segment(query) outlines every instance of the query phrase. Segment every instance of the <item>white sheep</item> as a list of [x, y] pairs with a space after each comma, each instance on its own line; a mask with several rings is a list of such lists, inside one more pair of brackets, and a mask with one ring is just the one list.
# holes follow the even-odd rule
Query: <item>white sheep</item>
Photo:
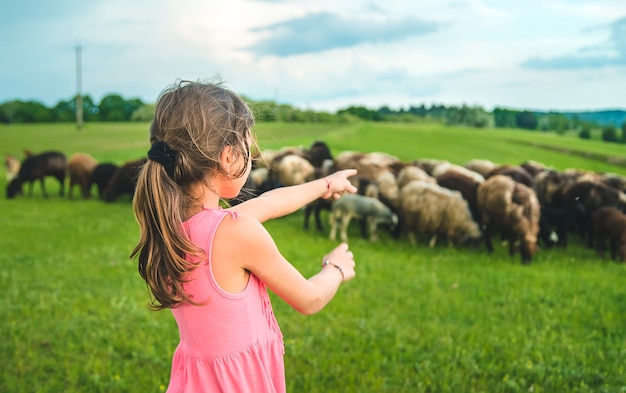
[[477, 242], [481, 237], [481, 232], [478, 224], [472, 218], [467, 202], [462, 196], [460, 192], [447, 189], [436, 184], [415, 180], [406, 185], [400, 190], [399, 207], [400, 215], [410, 242], [416, 245], [415, 232], [431, 236], [429, 247], [435, 247], [438, 235], [448, 240], [448, 245], [471, 243]]
[[368, 234], [371, 241], [378, 241], [377, 228], [379, 224], [388, 224], [394, 228], [398, 223], [397, 215], [393, 213], [391, 209], [379, 200], [375, 198], [354, 194], [344, 194], [342, 197], [332, 203], [331, 212], [329, 216], [330, 220], [330, 239], [334, 241], [336, 237], [337, 230], [339, 227], [341, 240], [347, 242], [348, 240], [347, 231], [350, 221], [354, 218], [364, 219], [367, 224]]

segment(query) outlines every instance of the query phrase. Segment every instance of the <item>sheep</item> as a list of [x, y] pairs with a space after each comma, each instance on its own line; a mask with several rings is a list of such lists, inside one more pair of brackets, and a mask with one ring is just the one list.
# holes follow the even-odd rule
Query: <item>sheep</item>
[[542, 172], [547, 169], [546, 165], [543, 164], [539, 162], [531, 160], [528, 160], [521, 163], [520, 167], [527, 171], [533, 178], [538, 174]]
[[499, 166], [499, 165], [489, 160], [483, 159], [473, 159], [462, 165], [466, 168], [480, 174], [484, 177], [492, 170]]
[[20, 161], [13, 155], [9, 154], [5, 154], [5, 158], [4, 162], [6, 171], [6, 177], [7, 183], [11, 182], [15, 178], [16, 178], [19, 172], [20, 166]]
[[539, 232], [540, 206], [535, 192], [530, 188], [504, 175], [496, 175], [487, 179], [478, 186], [477, 193], [478, 208], [481, 213], [485, 242], [488, 252], [493, 253], [492, 234], [496, 229], [502, 232], [509, 239], [509, 255], [514, 256], [517, 251], [517, 241], [521, 242], [520, 247], [521, 260], [523, 264], [530, 264], [537, 247], [537, 237]]
[[349, 151], [344, 151], [335, 158], [335, 165], [337, 170], [353, 168], [357, 170], [359, 175], [367, 178], [372, 181], [377, 183], [380, 189], [380, 195], [379, 199], [383, 200], [390, 206], [395, 206], [398, 196], [399, 190], [395, 171], [402, 162], [397, 158], [385, 153], [374, 152], [372, 153], [364, 153]]
[[480, 174], [464, 167], [459, 165], [453, 164], [448, 162], [444, 162], [434, 167], [432, 171], [432, 175], [436, 180], [440, 176], [449, 171], [453, 171], [457, 172], [474, 179], [478, 182], [482, 182], [485, 178]]
[[300, 156], [294, 154], [290, 154], [283, 157], [277, 162], [274, 160], [268, 177], [272, 180], [277, 180], [280, 185], [287, 186], [301, 184], [311, 179], [314, 174], [315, 170], [314, 166], [306, 159]]
[[97, 187], [99, 199], [104, 199], [106, 187], [117, 170], [118, 166], [113, 163], [108, 162], [106, 163], [101, 163], [96, 165], [91, 174], [89, 179], [89, 183], [88, 190], [95, 184]]
[[498, 174], [507, 176], [518, 182], [523, 184], [531, 188], [533, 187], [533, 176], [525, 169], [519, 166], [504, 165], [496, 168], [486, 175], [485, 178], [488, 178]]
[[558, 207], [541, 205], [540, 209], [539, 238], [548, 249], [556, 245], [563, 247], [567, 247], [568, 231], [572, 230], [576, 228], [579, 215], [584, 213], [584, 206], [580, 200], [564, 207]]
[[613, 207], [601, 207], [594, 212], [591, 217], [592, 227], [594, 234], [596, 249], [599, 257], [603, 259], [606, 239], [610, 242], [611, 259], [614, 260], [618, 259], [624, 263], [626, 260], [626, 215], [618, 209]]
[[91, 175], [97, 164], [97, 160], [88, 154], [82, 153], [75, 153], [68, 159], [67, 166], [67, 170], [69, 177], [68, 198], [73, 199], [73, 190], [74, 186], [78, 185], [80, 189], [82, 197], [85, 199], [90, 197], [91, 179]]
[[408, 164], [398, 172], [397, 178], [398, 188], [400, 189], [413, 180], [419, 180], [432, 183], [436, 183], [436, 179], [430, 175], [425, 171], [416, 165]]
[[564, 192], [575, 180], [568, 174], [551, 169], [536, 174], [534, 181], [534, 189], [541, 206], [551, 206], [560, 208], [564, 206]]
[[7, 187], [7, 198], [11, 199], [17, 195], [22, 193], [22, 185], [29, 182], [29, 195], [33, 197], [33, 190], [34, 182], [39, 180], [43, 197], [48, 197], [45, 187], [44, 177], [53, 176], [60, 182], [60, 196], [64, 196], [64, 182], [66, 174], [66, 157], [62, 152], [54, 151], [48, 151], [42, 153], [29, 156], [21, 163], [17, 177], [10, 182]]
[[399, 208], [404, 228], [412, 245], [416, 244], [415, 232], [432, 236], [428, 246], [435, 247], [438, 236], [443, 236], [448, 242], [449, 246], [456, 244], [460, 245], [468, 243], [475, 244], [481, 237], [481, 232], [479, 226], [472, 218], [467, 203], [458, 191], [453, 191], [432, 183], [416, 180], [412, 180], [400, 190]]
[[347, 230], [350, 222], [353, 218], [360, 218], [366, 220], [369, 234], [370, 241], [378, 241], [377, 226], [380, 224], [386, 224], [395, 227], [398, 223], [397, 215], [393, 213], [391, 209], [376, 198], [368, 197], [356, 194], [345, 194], [332, 203], [331, 212], [329, 216], [330, 226], [330, 230], [329, 239], [335, 241], [337, 231], [339, 228], [341, 241], [348, 242]]
[[448, 163], [448, 161], [447, 160], [435, 159], [429, 159], [425, 158], [423, 159], [418, 159], [411, 162], [412, 165], [415, 165], [422, 169], [427, 173], [432, 176], [433, 176], [433, 172], [434, 168], [441, 164]]
[[138, 172], [148, 159], [141, 159], [127, 162], [118, 168], [113, 175], [108, 183], [104, 193], [104, 202], [113, 202], [122, 195], [126, 194], [127, 195], [133, 196], [135, 189]]
[[438, 185], [448, 189], [458, 191], [467, 202], [473, 219], [482, 227], [482, 223], [477, 204], [477, 197], [476, 193], [478, 187], [484, 180], [481, 175], [480, 179], [479, 177], [469, 175], [465, 172], [451, 169], [439, 175], [436, 179]]
[[[322, 210], [326, 210], [330, 211], [332, 206], [332, 199], [327, 199], [319, 198], [314, 201], [306, 205], [304, 209], [304, 222], [303, 226], [306, 231], [309, 227], [309, 220], [312, 213], [314, 216], [316, 225], [316, 229], [320, 232], [324, 230], [320, 215]], [[357, 188], [357, 194], [370, 197], [377, 198], [379, 197], [380, 191], [378, 185], [368, 179], [358, 175], [350, 177], [349, 181]], [[362, 225], [361, 228], [363, 237], [367, 237], [367, 225]], [[362, 219], [362, 224], [366, 224], [363, 220]]]

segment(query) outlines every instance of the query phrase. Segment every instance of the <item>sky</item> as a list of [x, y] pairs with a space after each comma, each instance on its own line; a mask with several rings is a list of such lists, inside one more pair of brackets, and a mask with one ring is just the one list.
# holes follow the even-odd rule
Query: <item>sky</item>
[[50, 106], [74, 96], [79, 89], [97, 102], [109, 93], [154, 103], [163, 89], [180, 79], [223, 81], [228, 88], [254, 100], [270, 100], [300, 108], [332, 112], [350, 106], [405, 108], [422, 105], [479, 106], [491, 111], [496, 107], [524, 110], [585, 111], [626, 108], [626, 0], [389, 0], [381, 1], [327, 0], [21, 0], [0, 3], [0, 102], [16, 99], [38, 101]]

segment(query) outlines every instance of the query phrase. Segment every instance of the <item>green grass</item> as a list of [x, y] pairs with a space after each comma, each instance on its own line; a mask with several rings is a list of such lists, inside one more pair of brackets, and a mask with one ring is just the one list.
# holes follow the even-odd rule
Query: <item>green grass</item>
[[[430, 250], [423, 242], [412, 248], [405, 239], [391, 239], [385, 232], [376, 245], [358, 238], [358, 228], [351, 227], [349, 235], [357, 264], [357, 278], [341, 287], [335, 299], [320, 313], [305, 318], [272, 294], [272, 303], [285, 337], [288, 392], [626, 392], [626, 265], [597, 259], [594, 252], [573, 239], [569, 249], [541, 250], [530, 266], [522, 266], [517, 258], [509, 258], [503, 245], [490, 255], [481, 247], [475, 250], [438, 247]], [[55, 195], [55, 182], [47, 182], [51, 197], [43, 199], [36, 185], [34, 198], [0, 199], [2, 222], [0, 226], [0, 318], [0, 392], [162, 392], [167, 386], [171, 356], [178, 340], [176, 326], [169, 312], [149, 312], [147, 291], [128, 255], [139, 237], [128, 199], [110, 205], [96, 200], [66, 200]], [[262, 147], [307, 146], [316, 139], [328, 141], [335, 154], [343, 150], [384, 151], [404, 159], [443, 158], [460, 163], [472, 158], [487, 158], [502, 163], [516, 163], [530, 158], [558, 168], [574, 167], [625, 173], [624, 168], [510, 142], [517, 138], [626, 156], [608, 144], [555, 135], [512, 130], [475, 130], [424, 124], [412, 125], [362, 123], [350, 126], [269, 124], [259, 126], [258, 132]], [[70, 125], [0, 127], [0, 136], [4, 152], [56, 148], [68, 154], [86, 151], [101, 161], [123, 162], [143, 155], [147, 149], [147, 124], [90, 124], [79, 133]], [[324, 233], [303, 230], [301, 212], [266, 224], [282, 251], [306, 276], [318, 271], [321, 256], [335, 245]]]

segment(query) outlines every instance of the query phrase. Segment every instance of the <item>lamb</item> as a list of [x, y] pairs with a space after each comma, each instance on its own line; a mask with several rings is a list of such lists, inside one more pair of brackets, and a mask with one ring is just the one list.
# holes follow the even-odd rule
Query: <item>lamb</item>
[[73, 198], [73, 189], [75, 185], [79, 186], [83, 198], [85, 199], [90, 197], [91, 180], [91, 174], [97, 165], [97, 161], [93, 157], [88, 154], [82, 153], [76, 153], [69, 157], [67, 164], [67, 170], [69, 177], [68, 198]]
[[619, 209], [612, 207], [601, 207], [594, 212], [591, 217], [592, 227], [594, 234], [596, 249], [599, 257], [604, 258], [605, 241], [609, 240], [610, 244], [611, 259], [614, 260], [618, 259], [624, 263], [626, 260], [626, 214], [622, 213]]
[[377, 241], [379, 238], [377, 234], [377, 228], [379, 224], [387, 224], [394, 228], [398, 223], [398, 219], [397, 215], [393, 213], [391, 209], [375, 198], [354, 194], [345, 194], [333, 202], [329, 216], [330, 226], [330, 240], [335, 240], [338, 228], [339, 228], [341, 241], [348, 242], [347, 230], [350, 222], [353, 218], [360, 218], [366, 220], [370, 241]]
[[483, 223], [485, 243], [489, 253], [493, 252], [492, 235], [495, 230], [500, 230], [509, 240], [509, 255], [514, 256], [517, 252], [517, 242], [520, 242], [520, 252], [522, 264], [530, 264], [537, 247], [537, 238], [539, 231], [540, 205], [534, 190], [503, 175], [496, 175], [487, 179], [479, 185], [477, 192], [477, 200]]
[[453, 191], [429, 182], [414, 180], [405, 185], [400, 191], [399, 208], [404, 228], [412, 245], [416, 244], [415, 232], [432, 236], [429, 243], [429, 247], [435, 247], [438, 236], [442, 236], [448, 241], [448, 245], [472, 243], [473, 244], [481, 238], [481, 232], [477, 223], [473, 220], [467, 203], [458, 191]]
[[407, 165], [399, 171], [397, 178], [398, 187], [401, 189], [412, 180], [419, 180], [432, 183], [436, 183], [436, 179], [427, 173], [422, 169], [415, 165], [410, 164]]

